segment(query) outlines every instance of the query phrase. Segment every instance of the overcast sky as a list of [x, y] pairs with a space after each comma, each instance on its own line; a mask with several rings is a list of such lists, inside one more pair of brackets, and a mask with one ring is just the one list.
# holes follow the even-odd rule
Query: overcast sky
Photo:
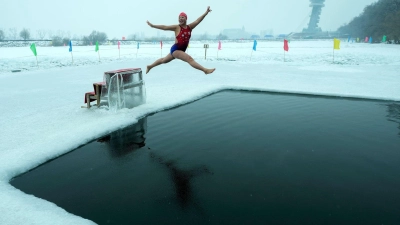
[[[244, 26], [246, 31], [259, 35], [261, 30], [273, 29], [275, 35], [293, 32], [299, 32], [307, 26], [311, 9], [309, 0], [235, 0], [231, 1], [223, 0], [137, 0], [104, 1], [98, 0], [70, 0], [66, 1], [48, 0], [0, 0], [0, 27], [8, 36], [10, 28], [15, 28], [19, 31], [23, 28], [29, 28], [32, 37], [36, 37], [38, 29], [52, 30], [55, 35], [59, 31], [73, 35], [88, 35], [94, 30], [105, 32], [110, 39], [115, 38], [127, 37], [132, 34], [144, 32], [148, 36], [157, 36], [157, 30], [148, 26], [146, 20], [154, 24], [172, 25], [177, 23], [179, 13], [183, 11], [187, 13], [189, 23], [195, 20], [206, 11], [207, 6], [211, 6], [212, 11], [198, 27], [194, 30], [194, 34], [219, 34], [223, 29], [232, 28], [240, 28]], [[364, 7], [379, 0], [326, 0], [319, 25], [325, 31], [334, 31], [340, 26], [348, 22], [363, 11]], [[161, 35], [171, 36], [170, 31], [160, 31]]]

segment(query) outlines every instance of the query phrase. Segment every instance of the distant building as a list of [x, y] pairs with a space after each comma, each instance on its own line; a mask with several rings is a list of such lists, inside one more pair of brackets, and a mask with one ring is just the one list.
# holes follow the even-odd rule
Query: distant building
[[275, 38], [274, 35], [272, 35], [266, 34], [268, 35], [264, 35], [263, 39], [264, 37], [264, 39], [271, 40]]
[[211, 35], [206, 32], [207, 33], [199, 34], [192, 34], [191, 39], [192, 40], [213, 40], [217, 39], [217, 35]]
[[279, 34], [277, 37], [277, 39], [283, 39], [287, 38], [288, 35], [286, 34]]
[[137, 32], [136, 31], [135, 36], [137, 40], [142, 40], [146, 38], [144, 37], [146, 37], [144, 32]]
[[251, 35], [245, 31], [245, 29], [243, 25], [242, 29], [224, 29], [221, 33], [226, 36], [229, 38], [227, 39], [246, 39], [250, 38]]
[[262, 30], [260, 31], [260, 35], [261, 37], [265, 37], [266, 35], [273, 36], [273, 29], [268, 29], [266, 30]]

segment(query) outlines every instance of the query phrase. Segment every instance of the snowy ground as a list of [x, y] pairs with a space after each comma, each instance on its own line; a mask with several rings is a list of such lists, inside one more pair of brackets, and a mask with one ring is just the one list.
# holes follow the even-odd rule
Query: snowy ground
[[[114, 45], [100, 46], [100, 62], [98, 53], [94, 51], [94, 46], [82, 47], [73, 47], [74, 64], [67, 47], [38, 47], [38, 65], [29, 47], [7, 48], [0, 48], [0, 92], [1, 112], [0, 125], [2, 132], [0, 139], [0, 224], [92, 224], [91, 221], [69, 213], [50, 202], [25, 194], [7, 183], [15, 176], [69, 151], [98, 137], [136, 122], [140, 118], [148, 114], [193, 101], [218, 91], [226, 89], [271, 91], [275, 92], [350, 97], [400, 101], [400, 45], [346, 43], [342, 41], [341, 50], [335, 51], [335, 61], [333, 62], [333, 40], [325, 41], [292, 41], [284, 62], [283, 42], [258, 42], [257, 51], [252, 51], [253, 42], [223, 42], [221, 51], [217, 50], [218, 42], [210, 42], [206, 61], [203, 42], [192, 42], [187, 52], [204, 67], [217, 68], [213, 74], [207, 76], [181, 61], [175, 60], [168, 64], [157, 67], [144, 77], [146, 86], [147, 103], [133, 109], [124, 109], [115, 113], [104, 109], [83, 109], [84, 92], [91, 91], [93, 82], [102, 81], [102, 75], [104, 71], [133, 67], [138, 67], [144, 69], [157, 58], [168, 53], [171, 43], [165, 43], [161, 51], [159, 43], [143, 43], [140, 47], [121, 45], [120, 58], [118, 48]], [[10, 70], [23, 70], [12, 74]]]

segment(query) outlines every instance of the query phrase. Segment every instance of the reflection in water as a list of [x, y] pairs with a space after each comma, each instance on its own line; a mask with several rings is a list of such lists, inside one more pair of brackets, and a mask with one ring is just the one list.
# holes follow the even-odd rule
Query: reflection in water
[[105, 143], [112, 157], [122, 157], [127, 154], [135, 150], [145, 146], [145, 136], [147, 129], [147, 118], [142, 118], [135, 124], [119, 130], [112, 133], [97, 140], [99, 142]]
[[[388, 116], [387, 114], [388, 121], [394, 122], [398, 124], [398, 126], [399, 130], [400, 130], [400, 108], [400, 104], [392, 103], [387, 105], [388, 107], [387, 112], [388, 110]], [[399, 132], [398, 134], [400, 137], [400, 131]]]
[[[201, 166], [190, 169], [180, 169], [175, 161], [171, 160], [167, 160], [162, 157], [158, 156], [153, 152], [150, 152], [150, 156], [152, 160], [164, 166], [167, 170], [171, 178], [174, 185], [175, 193], [174, 199], [176, 200], [181, 209], [188, 209], [193, 207], [203, 214], [203, 211], [194, 198], [193, 188], [191, 182], [196, 177], [205, 174], [212, 174], [209, 169], [204, 166]], [[122, 158], [133, 151], [145, 146], [145, 137], [147, 130], [147, 118], [142, 118], [135, 124], [114, 132], [97, 140], [99, 142], [104, 143], [112, 157]]]
[[193, 189], [191, 184], [191, 180], [197, 176], [205, 174], [214, 174], [205, 166], [201, 166], [186, 170], [178, 168], [175, 161], [170, 160], [166, 160], [161, 157], [156, 156], [152, 151], [150, 154], [151, 159], [159, 163], [165, 167], [168, 171], [174, 184], [175, 190], [176, 199], [181, 209], [189, 209], [192, 205], [196, 209], [203, 215], [203, 210], [197, 203], [195, 199], [194, 201], [194, 196]]

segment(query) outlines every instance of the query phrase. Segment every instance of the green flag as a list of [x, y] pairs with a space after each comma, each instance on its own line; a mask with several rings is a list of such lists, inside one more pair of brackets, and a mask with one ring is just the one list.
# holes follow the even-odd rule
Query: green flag
[[37, 53], [35, 43], [32, 43], [30, 47], [30, 48], [32, 51], [35, 57], [36, 55], [37, 57]]
[[97, 52], [99, 49], [98, 41], [96, 41], [95, 51]]
[[386, 42], [387, 37], [384, 35], [382, 39], [382, 42]]

